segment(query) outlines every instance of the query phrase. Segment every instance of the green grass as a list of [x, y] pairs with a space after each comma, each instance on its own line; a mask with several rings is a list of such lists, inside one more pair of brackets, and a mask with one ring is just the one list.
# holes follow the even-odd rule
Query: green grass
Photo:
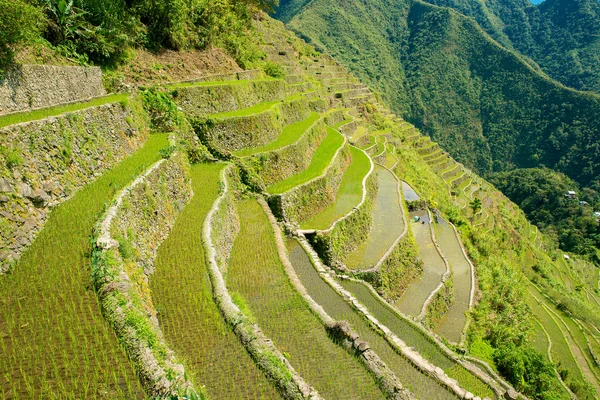
[[350, 151], [352, 158], [352, 162], [345, 171], [343, 178], [336, 197], [336, 202], [328, 207], [322, 212], [318, 214], [309, 221], [302, 223], [301, 227], [304, 229], [314, 229], [321, 230], [328, 229], [334, 221], [350, 212], [353, 208], [359, 204], [362, 198], [363, 191], [362, 188], [362, 182], [364, 178], [369, 172], [371, 165], [369, 158], [364, 152], [355, 147], [351, 146]]
[[342, 126], [352, 122], [355, 120], [352, 118], [347, 118], [349, 119], [344, 119], [344, 120], [332, 126], [333, 129], [339, 130]]
[[363, 136], [368, 133], [368, 129], [363, 125], [362, 125], [360, 126], [359, 126], [354, 134], [351, 139], [353, 143], [354, 142], [355, 142]]
[[186, 369], [196, 387], [205, 386], [210, 399], [241, 398], [279, 399], [277, 392], [258, 368], [236, 336], [227, 325], [214, 301], [202, 241], [202, 227], [207, 214], [219, 193], [220, 174], [224, 164], [201, 164], [192, 166], [191, 173], [194, 197], [179, 216], [170, 234], [158, 250], [154, 273], [150, 278], [153, 301], [158, 311], [158, 318], [167, 343], [184, 362]]
[[394, 147], [390, 145], [387, 149], [387, 153], [385, 165], [386, 168], [391, 169], [398, 161], [398, 160], [395, 154], [395, 149]]
[[395, 351], [384, 338], [377, 333], [369, 324], [364, 317], [359, 314], [347, 303], [322, 279], [313, 266], [308, 256], [295, 240], [288, 239], [288, 247], [291, 261], [295, 270], [310, 296], [335, 320], [345, 320], [350, 324], [353, 330], [359, 334], [361, 339], [369, 343], [372, 348], [395, 374], [405, 387], [412, 391], [420, 399], [436, 400], [447, 399], [456, 399], [456, 397], [445, 388], [440, 386], [436, 381], [423, 374], [411, 363]]
[[100, 311], [96, 295], [90, 287], [90, 236], [107, 203], [111, 201], [115, 194], [160, 157], [159, 150], [167, 145], [167, 135], [152, 135], [143, 148], [79, 191], [70, 199], [53, 210], [44, 228], [11, 274], [0, 277], [0, 377], [0, 398], [79, 398], [142, 399], [145, 395], [133, 370], [112, 329], [106, 323]]
[[301, 296], [296, 291], [289, 281], [279, 257], [272, 227], [266, 215], [256, 200], [246, 200], [238, 203], [241, 229], [235, 241], [227, 273], [227, 284], [230, 290], [241, 295], [262, 330], [288, 358], [292, 365], [324, 398], [361, 399], [384, 399], [375, 382], [359, 361], [329, 339], [323, 325], [312, 313]]
[[56, 106], [32, 111], [22, 112], [5, 115], [0, 117], [0, 128], [16, 124], [43, 119], [69, 112], [79, 111], [90, 107], [103, 105], [111, 103], [115, 103], [124, 101], [129, 98], [129, 94], [115, 94], [97, 98], [90, 101]]
[[239, 110], [220, 113], [210, 115], [211, 118], [218, 119], [224, 119], [238, 117], [243, 117], [263, 113], [282, 101], [274, 101], [268, 102], [260, 103], [254, 106], [247, 108]]
[[323, 174], [325, 170], [331, 163], [337, 151], [344, 143], [344, 137], [337, 131], [327, 126], [327, 135], [313, 155], [310, 165], [307, 169], [284, 180], [276, 183], [268, 187], [269, 194], [280, 194], [286, 192], [295, 187]]
[[365, 150], [375, 145], [377, 140], [375, 136], [369, 135], [369, 142], [364, 145], [360, 147], [364, 150]]
[[312, 125], [319, 120], [320, 116], [317, 112], [312, 112], [310, 116], [304, 120], [289, 125], [284, 128], [280, 136], [274, 141], [260, 147], [253, 148], [249, 148], [235, 152], [234, 153], [236, 156], [241, 157], [249, 156], [255, 154], [267, 152], [276, 150], [297, 142]]
[[487, 397], [494, 398], [494, 392], [482, 381], [459, 364], [450, 358], [432, 341], [416, 328], [411, 325], [392, 311], [364, 285], [360, 283], [351, 281], [341, 281], [342, 285], [350, 292], [364, 305], [369, 309], [373, 316], [390, 329], [408, 345], [412, 347], [416, 350], [425, 358], [444, 370], [450, 377], [458, 380], [462, 387], [481, 397]]

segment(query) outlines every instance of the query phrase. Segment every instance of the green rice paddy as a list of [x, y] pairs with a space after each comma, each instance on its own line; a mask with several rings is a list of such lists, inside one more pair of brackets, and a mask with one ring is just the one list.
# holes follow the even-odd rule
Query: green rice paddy
[[311, 297], [335, 320], [345, 320], [351, 325], [352, 329], [360, 335], [361, 339], [367, 341], [371, 347], [402, 382], [404, 386], [416, 394], [417, 398], [430, 400], [453, 399], [457, 398], [454, 394], [431, 378], [423, 374], [410, 362], [394, 350], [385, 339], [374, 330], [365, 319], [350, 307], [320, 276], [313, 266], [309, 257], [295, 240], [289, 239], [288, 248], [290, 259], [297, 274]]
[[79, 111], [90, 107], [99, 106], [112, 103], [118, 103], [126, 100], [129, 98], [129, 94], [115, 94], [107, 96], [99, 97], [86, 102], [78, 102], [30, 111], [21, 112], [0, 116], [0, 128], [20, 123], [38, 120], [59, 115], [65, 113]]
[[278, 254], [272, 226], [259, 203], [255, 200], [245, 200], [238, 203], [241, 229], [235, 241], [227, 272], [227, 284], [230, 291], [242, 297], [246, 303], [244, 308], [249, 310], [262, 330], [287, 357], [292, 365], [324, 398], [357, 399], [384, 399], [383, 394], [379, 390], [374, 380], [360, 362], [340, 346], [329, 339], [323, 325], [310, 310], [304, 300], [290, 283]]
[[169, 346], [184, 363], [187, 373], [197, 388], [205, 386], [208, 397], [212, 399], [280, 399], [276, 390], [254, 363], [249, 354], [224, 320], [214, 300], [202, 240], [202, 227], [209, 210], [219, 194], [220, 173], [224, 164], [201, 164], [192, 166], [191, 175], [194, 195], [191, 201], [181, 212], [168, 237], [159, 248], [155, 264], [155, 271], [149, 282], [160, 325]]
[[[423, 262], [423, 272], [408, 288], [402, 297], [395, 304], [398, 309], [404, 313], [413, 316], [418, 316], [421, 312], [423, 305], [430, 294], [440, 283], [443, 275], [446, 271], [446, 267], [444, 262], [436, 249], [431, 237], [430, 228], [430, 221], [426, 210], [409, 213], [409, 220], [412, 224], [412, 231], [416, 242], [419, 248], [419, 257]], [[415, 216], [419, 216], [421, 220], [417, 222], [413, 222]]]
[[347, 256], [344, 262], [349, 269], [367, 269], [374, 266], [385, 254], [391, 247], [404, 229], [404, 221], [402, 217], [403, 209], [401, 205], [398, 190], [398, 182], [392, 173], [380, 166], [376, 165], [374, 172], [377, 176], [379, 187], [372, 211], [373, 219], [373, 224], [368, 239], [362, 243], [352, 252]]
[[101, 314], [96, 294], [90, 286], [90, 236], [106, 205], [118, 191], [160, 158], [159, 151], [167, 145], [167, 135], [151, 135], [144, 147], [79, 191], [69, 200], [56, 207], [52, 212], [44, 228], [12, 272], [0, 278], [0, 397], [9, 399], [32, 398], [57, 399], [143, 399], [145, 395], [135, 374], [111, 327], [106, 322]]
[[241, 157], [249, 156], [255, 154], [268, 152], [276, 150], [292, 144], [298, 141], [306, 132], [310, 127], [320, 119], [320, 115], [316, 112], [312, 112], [309, 117], [304, 120], [291, 124], [285, 127], [282, 132], [276, 140], [267, 144], [266, 145], [254, 148], [249, 148], [235, 152], [234, 155]]
[[352, 158], [352, 162], [345, 171], [343, 178], [336, 197], [336, 202], [314, 217], [310, 220], [301, 224], [302, 229], [309, 229], [324, 230], [329, 228], [333, 222], [347, 214], [356, 206], [360, 203], [363, 193], [362, 183], [365, 176], [369, 173], [371, 166], [369, 158], [364, 152], [355, 147], [351, 146], [350, 150]]
[[267, 190], [271, 194], [280, 194], [288, 191], [299, 185], [309, 181], [314, 178], [321, 176], [332, 162], [337, 151], [344, 143], [344, 138], [342, 134], [327, 126], [327, 135], [313, 155], [310, 165], [307, 169], [284, 180], [269, 186]]

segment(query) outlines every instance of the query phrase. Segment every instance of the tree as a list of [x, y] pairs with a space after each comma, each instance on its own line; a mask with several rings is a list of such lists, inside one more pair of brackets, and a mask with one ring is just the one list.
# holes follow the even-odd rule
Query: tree
[[474, 215], [481, 211], [482, 205], [482, 203], [480, 199], [478, 198], [476, 198], [470, 202], [469, 205], [472, 210]]

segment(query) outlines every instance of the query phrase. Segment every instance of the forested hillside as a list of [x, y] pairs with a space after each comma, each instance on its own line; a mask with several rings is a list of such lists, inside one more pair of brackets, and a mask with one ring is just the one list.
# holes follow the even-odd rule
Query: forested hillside
[[[290, 21], [287, 25], [321, 48], [325, 48], [341, 60], [381, 93], [396, 110], [438, 141], [460, 161], [482, 173], [543, 165], [564, 173], [584, 186], [597, 179], [600, 171], [599, 130], [596, 115], [600, 114], [600, 96], [579, 92], [566, 88], [537, 70], [515, 52], [500, 45], [486, 34], [476, 22], [451, 9], [420, 2], [378, 0], [368, 2], [315, 0], [300, 8], [294, 0], [282, 4], [281, 18]], [[296, 9], [297, 15], [282, 14]]]
[[516, 49], [539, 65], [545, 73], [569, 87], [581, 90], [600, 92], [600, 70], [598, 66], [600, 59], [600, 3], [596, 0], [548, 0], [535, 7], [527, 0], [502, 0], [484, 1], [446, 0], [426, 0], [432, 4], [451, 7], [476, 20], [486, 32], [505, 46]]

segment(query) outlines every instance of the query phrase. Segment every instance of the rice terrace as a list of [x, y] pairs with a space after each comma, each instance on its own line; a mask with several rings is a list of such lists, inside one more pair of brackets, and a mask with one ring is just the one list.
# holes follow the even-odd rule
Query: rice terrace
[[[525, 96], [538, 96], [528, 85], [543, 85], [555, 104], [592, 113], [600, 99], [593, 82], [594, 66], [578, 61], [588, 75], [561, 75], [551, 62], [557, 54], [526, 53], [510, 32], [520, 25], [504, 13], [522, 7], [532, 21], [540, 21], [564, 0], [476, 2], [399, 1], [211, 0], [0, 0], [0, 399], [159, 399], [508, 400], [600, 399], [600, 261], [595, 229], [600, 223], [600, 174], [595, 174], [595, 144], [589, 139], [582, 173], [566, 159], [550, 164], [544, 144], [521, 166], [513, 154], [524, 155], [521, 139], [500, 138], [515, 127], [498, 128], [496, 121], [468, 120], [458, 109], [480, 95], [470, 118], [491, 118], [511, 109], [523, 120], [518, 99], [487, 100], [501, 82], [478, 62], [493, 55], [506, 78], [504, 94], [519, 86]], [[552, 143], [571, 142], [570, 125], [593, 138], [599, 125], [579, 115], [566, 122], [564, 111], [545, 127]], [[469, 72], [457, 72], [465, 88], [439, 71], [451, 71], [469, 61]], [[577, 17], [589, 22], [598, 8], [594, 3]], [[570, 54], [591, 54], [591, 47], [579, 47]], [[577, 142], [568, 154], [574, 158], [583, 144]], [[528, 111], [545, 118], [531, 100]], [[471, 128], [492, 129], [475, 138]]]

